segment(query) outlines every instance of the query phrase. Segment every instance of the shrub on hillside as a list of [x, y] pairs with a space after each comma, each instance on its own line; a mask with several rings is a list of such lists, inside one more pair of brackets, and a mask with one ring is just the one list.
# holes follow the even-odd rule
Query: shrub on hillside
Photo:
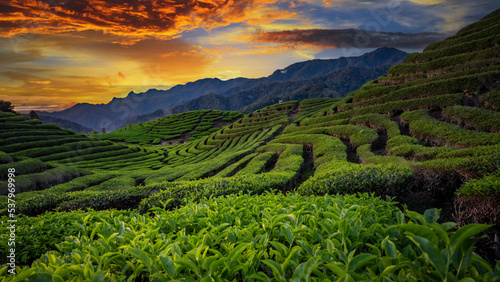
[[471, 180], [465, 183], [456, 194], [456, 197], [454, 201], [455, 209], [454, 219], [462, 225], [473, 222], [476, 223], [492, 224], [495, 226], [491, 229], [494, 233], [495, 253], [496, 258], [500, 259], [500, 174], [500, 170], [495, 173], [484, 177], [480, 179]]
[[[10, 168], [14, 168], [15, 170], [15, 174], [16, 176], [28, 174], [33, 173], [41, 172], [47, 169], [47, 165], [43, 162], [38, 159], [27, 159], [17, 162], [9, 163], [0, 165], [0, 172], [5, 172]], [[0, 181], [7, 180], [7, 175], [6, 173], [2, 173], [1, 175], [0, 173]]]
[[458, 124], [463, 125], [474, 128], [477, 130], [493, 132], [500, 132], [500, 113], [495, 111], [488, 110], [483, 108], [460, 106], [451, 106], [453, 107], [448, 107], [443, 110], [443, 116], [447, 119], [453, 122]]
[[479, 101], [484, 107], [492, 110], [499, 111], [500, 109], [500, 91], [495, 91], [497, 92], [492, 92], [484, 94], [479, 96]]
[[363, 192], [374, 193], [377, 195], [405, 195], [409, 190], [411, 181], [413, 180], [413, 171], [408, 167], [403, 167], [392, 164], [368, 165], [360, 165], [349, 163], [340, 163], [332, 162], [322, 167], [321, 171], [305, 182], [297, 189], [298, 193], [304, 195], [347, 194], [354, 194], [358, 192]]
[[4, 164], [13, 162], [13, 161], [12, 157], [4, 152], [0, 151], [0, 164]]

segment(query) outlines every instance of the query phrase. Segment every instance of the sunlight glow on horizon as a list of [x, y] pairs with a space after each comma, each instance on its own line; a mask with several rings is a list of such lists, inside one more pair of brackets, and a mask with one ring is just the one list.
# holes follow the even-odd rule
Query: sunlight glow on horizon
[[[40, 110], [59, 111], [80, 103], [107, 103], [115, 97], [126, 97], [131, 90], [137, 93], [153, 88], [165, 90], [177, 85], [204, 78], [217, 78], [224, 80], [240, 77], [255, 78], [268, 76], [275, 70], [299, 61], [325, 57], [336, 58], [340, 52], [328, 52], [342, 45], [349, 36], [347, 29], [373, 29], [388, 37], [398, 33], [409, 36], [400, 36], [403, 42], [394, 42], [395, 46], [410, 46], [414, 43], [436, 40], [500, 7], [500, 3], [493, 3], [483, 0], [459, 6], [450, 0], [372, 1], [336, 0], [237, 0], [228, 2], [223, 0], [184, 1], [180, 0], [138, 1], [100, 0], [64, 1], [60, 6], [34, 0], [1, 0], [0, 24], [0, 99], [11, 101], [18, 111]], [[371, 46], [353, 46], [361, 51], [387, 44], [374, 37]], [[423, 48], [406, 48], [418, 51]]]

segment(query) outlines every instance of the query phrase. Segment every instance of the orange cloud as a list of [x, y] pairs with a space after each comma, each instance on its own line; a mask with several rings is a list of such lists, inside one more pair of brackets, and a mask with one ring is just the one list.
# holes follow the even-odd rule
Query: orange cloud
[[32, 109], [61, 110], [75, 101], [93, 103], [107, 103], [114, 97], [122, 97], [131, 91], [145, 91], [150, 88], [165, 89], [179, 83], [184, 83], [211, 75], [206, 67], [214, 61], [198, 46], [190, 44], [178, 39], [166, 40], [149, 39], [137, 41], [132, 46], [113, 43], [117, 36], [88, 31], [53, 35], [39, 35], [27, 41], [16, 50], [11, 50], [10, 38], [0, 38], [0, 84], [3, 89], [0, 93], [0, 99], [11, 101], [15, 105], [24, 105], [16, 109], [21, 110]]
[[253, 18], [247, 21], [247, 23], [251, 25], [260, 24], [264, 24], [271, 23], [277, 20], [283, 20], [296, 18], [297, 14], [298, 13], [287, 11], [282, 11], [280, 12], [272, 13], [268, 13], [258, 18]]
[[211, 55], [215, 55], [224, 53], [233, 52], [238, 52], [242, 50], [235, 48], [231, 46], [219, 46], [221, 47], [209, 48], [203, 48], [202, 50], [207, 53]]
[[252, 49], [249, 51], [253, 54], [263, 55], [264, 54], [274, 54], [281, 53], [284, 51], [280, 48], [267, 48], [263, 49]]
[[[47, 3], [34, 0], [0, 0], [0, 6], [2, 10], [0, 14], [0, 37], [11, 37], [18, 34], [48, 34], [91, 30], [128, 37], [142, 38], [149, 37], [166, 39], [174, 38], [184, 31], [198, 28], [211, 29], [247, 20], [247, 12], [256, 7], [277, 2], [279, 0], [194, 0], [190, 1], [180, 0], [160, 0], [156, 1], [144, 0], [111, 0], [51, 1]], [[267, 15], [269, 21], [274, 15]]]

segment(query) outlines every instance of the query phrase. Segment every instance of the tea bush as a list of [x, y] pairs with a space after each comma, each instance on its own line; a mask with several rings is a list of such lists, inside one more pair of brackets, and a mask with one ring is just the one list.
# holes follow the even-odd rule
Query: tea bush
[[[485, 261], [473, 253], [473, 246], [479, 240], [472, 237], [489, 227], [485, 225], [471, 224], [452, 232], [455, 223], [438, 223], [439, 209], [428, 210], [422, 215], [415, 212], [398, 210], [394, 201], [386, 201], [363, 194], [356, 196], [323, 196], [275, 195], [268, 193], [260, 196], [238, 195], [202, 200], [173, 211], [154, 209], [152, 217], [131, 212], [107, 212], [70, 213], [64, 216], [44, 215], [36, 219], [22, 218], [18, 222], [26, 240], [34, 240], [38, 247], [23, 251], [21, 257], [26, 261], [36, 260], [29, 266], [17, 267], [17, 277], [30, 279], [79, 280], [162, 280], [183, 279], [224, 281], [231, 280], [303, 280], [307, 281], [358, 280], [385, 280], [426, 281], [472, 279], [478, 281], [491, 281], [500, 275], [498, 267], [494, 269]], [[58, 235], [50, 238], [37, 236], [39, 232], [48, 232], [54, 230]], [[9, 281], [17, 278], [6, 276], [7, 266], [0, 268], [0, 274]], [[7, 238], [3, 233], [0, 238], [3, 242]], [[73, 236], [78, 231], [79, 237]]]

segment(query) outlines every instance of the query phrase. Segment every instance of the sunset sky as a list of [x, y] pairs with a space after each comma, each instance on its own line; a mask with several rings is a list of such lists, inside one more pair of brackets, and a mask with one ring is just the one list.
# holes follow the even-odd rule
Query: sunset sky
[[80, 102], [107, 103], [114, 97], [124, 97], [131, 91], [140, 92], [152, 88], [167, 89], [175, 85], [207, 77], [226, 79], [238, 77], [261, 77], [295, 62], [318, 58], [333, 58], [359, 55], [379, 47], [395, 47], [409, 52], [420, 51], [431, 42], [439, 41], [453, 34], [460, 28], [477, 20], [500, 7], [500, 1], [482, 0], [414, 0], [408, 1], [300, 0], [288, 1], [266, 0], [133, 0], [82, 0], [8, 1], [0, 0], [0, 99], [12, 101], [18, 111], [37, 110], [59, 111]]

